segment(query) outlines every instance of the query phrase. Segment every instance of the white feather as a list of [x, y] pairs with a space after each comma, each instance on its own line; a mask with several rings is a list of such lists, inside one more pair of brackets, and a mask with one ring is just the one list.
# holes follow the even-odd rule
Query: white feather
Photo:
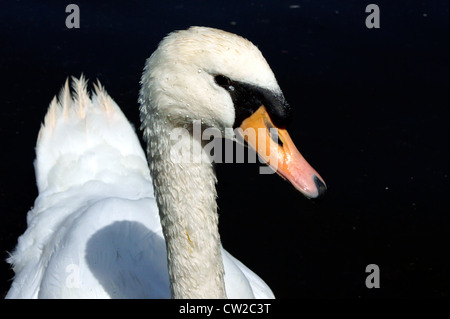
[[[18, 245], [7, 261], [13, 265], [15, 277], [6, 298], [171, 298], [169, 271], [177, 271], [176, 266], [168, 265], [165, 238], [145, 154], [133, 129], [117, 105], [98, 82], [91, 97], [86, 88], [88, 82], [82, 77], [73, 81], [73, 95], [67, 80], [57, 99], [52, 100], [37, 139], [35, 168], [39, 195], [27, 217], [28, 228], [18, 241]], [[221, 128], [231, 126], [234, 121], [234, 111], [230, 98], [211, 83], [212, 73], [226, 71], [234, 77], [278, 91], [278, 85], [273, 74], [258, 49], [246, 39], [218, 30], [205, 28], [192, 28], [168, 36], [149, 60], [144, 71], [140, 101], [144, 134], [149, 142], [149, 151], [155, 159], [165, 152], [153, 146], [151, 138], [163, 141], [158, 135], [185, 116], [203, 118], [211, 124]], [[203, 296], [195, 281], [196, 277], [207, 276], [202, 272], [196, 272], [205, 260], [203, 254], [214, 249], [214, 240], [219, 244], [217, 275], [223, 270], [226, 296], [230, 298], [273, 298], [272, 291], [260, 278], [222, 248], [213, 224], [217, 222], [215, 198], [215, 176], [201, 166], [193, 166], [186, 172], [164, 161], [150, 164], [156, 175], [167, 184], [174, 183], [179, 185], [160, 197], [160, 204], [168, 211], [181, 209], [205, 212], [189, 221], [189, 214], [173, 215], [166, 223], [174, 223], [173, 228], [166, 229], [166, 238], [175, 237], [177, 253], [184, 256], [181, 261], [190, 259], [192, 272], [181, 279], [183, 291], [199, 289], [199, 296]], [[196, 226], [206, 222], [203, 218], [213, 221], [201, 227], [212, 229], [211, 247], [196, 247], [204, 235]], [[166, 127], [160, 119], [169, 114], [174, 122]], [[233, 58], [248, 66], [246, 70], [241, 70], [242, 65], [232, 65]], [[187, 185], [202, 185], [199, 189], [182, 187], [183, 183]], [[207, 49], [208, 55], [198, 51], [199, 46]], [[210, 281], [209, 291], [214, 290], [216, 283]], [[183, 282], [190, 275], [194, 281]], [[187, 91], [186, 82], [194, 85]], [[184, 235], [177, 238], [176, 231]], [[174, 54], [184, 59], [174, 59]]]
[[[15, 277], [6, 298], [170, 298], [167, 252], [146, 159], [135, 132], [117, 105], [98, 83], [91, 98], [86, 90], [86, 81], [82, 77], [73, 81], [74, 93], [72, 97], [67, 81], [59, 96], [59, 101], [53, 98], [37, 140], [35, 166], [39, 195], [27, 217], [28, 228], [18, 241], [18, 245], [7, 261], [13, 265]], [[272, 292], [260, 278], [222, 249], [227, 296], [231, 298], [272, 298]]]

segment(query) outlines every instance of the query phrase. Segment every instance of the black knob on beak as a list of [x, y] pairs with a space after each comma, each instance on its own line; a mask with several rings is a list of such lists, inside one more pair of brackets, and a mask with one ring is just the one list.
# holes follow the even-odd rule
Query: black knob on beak
[[314, 201], [322, 199], [325, 196], [327, 189], [326, 185], [316, 176], [314, 176], [314, 182], [318, 190], [318, 196], [312, 199], [316, 200]]

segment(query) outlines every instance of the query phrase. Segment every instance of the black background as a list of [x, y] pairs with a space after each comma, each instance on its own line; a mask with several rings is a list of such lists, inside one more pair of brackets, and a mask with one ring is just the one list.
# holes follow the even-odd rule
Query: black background
[[[267, 1], [179, 1], [151, 2], [77, 1], [81, 14], [81, 29], [66, 29], [65, 1], [2, 1], [0, 5], [0, 183], [0, 297], [7, 293], [13, 273], [3, 261], [14, 248], [18, 237], [26, 229], [26, 215], [37, 195], [33, 169], [34, 147], [38, 131], [51, 98], [59, 91], [67, 76], [84, 74], [92, 82], [99, 79], [133, 124], [139, 126], [137, 98], [142, 67], [163, 36], [171, 31], [197, 25], [216, 27], [247, 37], [259, 47], [271, 66], [288, 101], [294, 108], [295, 118], [289, 130], [293, 139], [302, 153], [327, 182], [329, 191], [324, 201], [316, 204], [304, 198], [276, 175], [258, 175], [258, 164], [218, 164], [217, 169], [221, 235], [224, 247], [265, 280], [278, 298], [317, 297], [345, 298], [414, 297], [448, 297], [449, 224], [448, 141], [448, 30], [449, 1], [376, 1], [381, 10], [381, 29], [367, 29], [365, 23], [367, 1]], [[381, 289], [367, 289], [365, 267], [374, 262], [381, 269]]]

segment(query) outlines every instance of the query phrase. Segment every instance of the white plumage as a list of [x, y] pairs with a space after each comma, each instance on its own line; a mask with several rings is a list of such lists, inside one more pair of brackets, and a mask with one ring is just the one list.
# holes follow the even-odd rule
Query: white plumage
[[[169, 249], [176, 250], [168, 266], [166, 245], [146, 158], [134, 131], [119, 108], [99, 84], [90, 98], [83, 78], [73, 80], [73, 95], [66, 83], [59, 96], [52, 101], [38, 136], [35, 166], [39, 195], [27, 217], [28, 227], [8, 261], [14, 266], [15, 278], [6, 298], [169, 298], [173, 293], [177, 297], [225, 297], [220, 287], [224, 281], [227, 298], [273, 298], [271, 290], [259, 277], [221, 248], [217, 227], [215, 176], [211, 167], [196, 165], [180, 168], [167, 163], [163, 150], [168, 142], [162, 137], [168, 129], [180, 124], [181, 119], [200, 119], [222, 129], [234, 123], [234, 109], [230, 97], [214, 83], [213, 74], [224, 72], [243, 81], [247, 72], [249, 83], [259, 83], [275, 90], [279, 89], [274, 76], [258, 49], [248, 41], [238, 36], [210, 28], [192, 28], [188, 30], [174, 33], [165, 38], [147, 63], [144, 71], [140, 101], [144, 134], [147, 140], [151, 167], [160, 193], [160, 203], [169, 216], [166, 221], [166, 239], [172, 239]], [[178, 286], [169, 280], [169, 272], [174, 279]], [[166, 186], [178, 182], [178, 188]]]
[[[58, 100], [54, 99], [50, 106], [37, 140], [35, 166], [39, 195], [27, 216], [28, 228], [20, 238], [17, 248], [8, 260], [13, 266], [16, 276], [6, 298], [170, 298], [169, 280], [166, 249], [146, 159], [135, 132], [117, 105], [101, 87], [97, 86], [93, 95], [89, 98], [84, 78], [73, 80], [74, 93], [71, 97], [67, 81]], [[223, 250], [227, 295], [232, 298], [263, 297], [273, 297], [272, 293], [262, 280], [241, 263]]]
[[[73, 79], [73, 95], [66, 83], [59, 96], [52, 101], [38, 136], [35, 166], [39, 195], [27, 217], [28, 229], [19, 239], [17, 247], [9, 259], [16, 275], [6, 298], [273, 298], [273, 292], [260, 278], [222, 248], [219, 234], [214, 169], [209, 161], [179, 161], [181, 153], [173, 152], [175, 143], [182, 150], [200, 150], [202, 156], [208, 157], [201, 140], [193, 135], [193, 121], [201, 122], [203, 128], [214, 128], [221, 132], [232, 126], [261, 129], [268, 142], [264, 145], [279, 155], [268, 164], [308, 197], [322, 196], [326, 188], [322, 179], [300, 154], [284, 128], [290, 113], [274, 75], [260, 51], [249, 40], [220, 30], [201, 27], [193, 27], [187, 30], [172, 33], [165, 38], [146, 63], [142, 77], [139, 97], [142, 129], [147, 145], [148, 162], [133, 129], [119, 108], [100, 85], [95, 86], [95, 92], [89, 97], [84, 78]], [[170, 133], [179, 127], [189, 129], [188, 139], [174, 140]], [[269, 128], [279, 127], [272, 122], [272, 115], [281, 126], [279, 143], [269, 137]], [[256, 149], [256, 136], [247, 143]]]

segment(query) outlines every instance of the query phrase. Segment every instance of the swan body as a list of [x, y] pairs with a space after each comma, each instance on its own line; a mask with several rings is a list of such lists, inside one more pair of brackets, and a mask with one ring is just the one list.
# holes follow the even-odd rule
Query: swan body
[[[94, 95], [89, 99], [85, 80], [74, 80], [74, 93], [72, 97], [67, 83], [61, 92], [59, 102], [55, 99], [51, 103], [37, 141], [35, 166], [39, 195], [27, 217], [28, 229], [19, 239], [18, 246], [9, 259], [16, 274], [7, 298], [171, 298], [166, 248], [146, 158], [134, 130], [118, 107], [101, 86], [97, 86]], [[225, 251], [221, 249], [225, 272], [225, 280], [228, 298], [272, 298], [273, 294], [266, 284], [245, 266]]]
[[[262, 144], [269, 150], [275, 150], [276, 156], [261, 154], [271, 167], [308, 197], [322, 196], [326, 186], [319, 175], [313, 170], [296, 149], [285, 128], [289, 120], [291, 111], [271, 70], [261, 53], [250, 41], [236, 35], [212, 28], [194, 27], [169, 34], [147, 61], [142, 75], [140, 96], [141, 128], [148, 147], [145, 154], [132, 127], [114, 101], [98, 83], [90, 97], [84, 77], [73, 80], [73, 94], [67, 81], [58, 98], [53, 99], [39, 133], [36, 148], [35, 172], [39, 194], [27, 217], [28, 227], [8, 261], [13, 266], [15, 277], [6, 298], [274, 298], [272, 291], [259, 277], [223, 249], [219, 235], [215, 185], [216, 179], [211, 161], [182, 161], [182, 152], [173, 152], [175, 144], [182, 150], [199, 149], [202, 156], [207, 157], [202, 141], [195, 137], [194, 121], [201, 122], [202, 129], [213, 128], [223, 133], [228, 127], [240, 128], [247, 143], [259, 152]], [[256, 136], [245, 135], [250, 128], [260, 129], [268, 138], [264, 145]], [[171, 133], [181, 127], [188, 131], [187, 139], [173, 140]], [[281, 141], [276, 142], [268, 129], [277, 127]]]

